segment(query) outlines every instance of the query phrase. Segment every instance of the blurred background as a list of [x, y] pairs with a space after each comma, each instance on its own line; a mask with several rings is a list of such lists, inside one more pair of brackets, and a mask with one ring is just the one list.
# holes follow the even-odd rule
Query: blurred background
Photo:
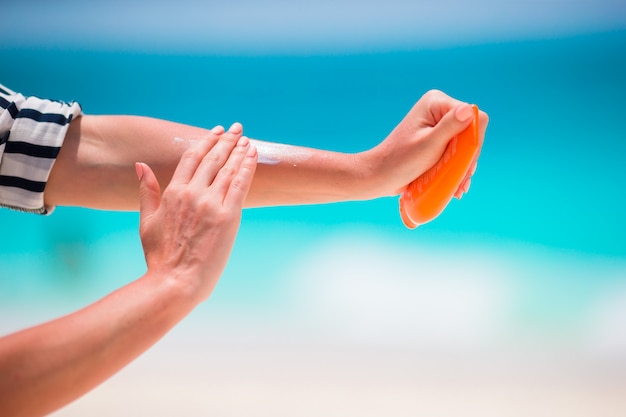
[[[241, 121], [249, 137], [347, 152], [363, 151], [382, 141], [427, 89], [437, 88], [457, 98], [480, 105], [492, 118], [471, 191], [460, 201], [453, 201], [437, 220], [412, 231], [405, 229], [399, 218], [397, 198], [316, 206], [246, 210], [229, 266], [212, 297], [142, 357], [94, 391], [54, 415], [61, 417], [125, 415], [309, 416], [503, 416], [617, 416], [626, 414], [626, 191], [626, 116], [626, 2], [614, 0], [474, 1], [343, 0], [308, 2], [286, 1], [67, 1], [1, 2], [0, 83], [28, 95], [80, 102], [88, 114], [139, 114], [207, 127]], [[49, 218], [0, 210], [0, 335], [75, 311], [140, 276], [146, 270], [137, 231], [139, 215], [60, 207]]]

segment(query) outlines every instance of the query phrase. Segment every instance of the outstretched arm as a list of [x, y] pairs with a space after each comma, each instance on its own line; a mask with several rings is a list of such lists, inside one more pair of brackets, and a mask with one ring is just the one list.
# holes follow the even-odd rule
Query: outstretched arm
[[47, 414], [67, 404], [101, 383], [150, 347], [197, 305], [208, 298], [226, 265], [238, 228], [243, 204], [256, 167], [256, 150], [239, 134], [225, 134], [218, 142], [200, 141], [184, 154], [168, 187], [161, 198], [158, 183], [151, 169], [145, 164], [136, 164], [136, 174], [140, 179], [140, 232], [148, 269], [144, 276], [84, 309], [51, 322], [0, 338], [0, 416], [38, 416]]
[[[465, 128], [470, 122], [469, 106], [438, 91], [430, 91], [422, 97], [393, 131], [378, 146], [360, 153], [348, 154], [252, 140], [259, 150], [259, 165], [249, 194], [245, 203], [246, 207], [310, 204], [369, 199], [400, 194], [408, 184], [437, 162], [450, 139]], [[146, 161], [153, 169], [162, 187], [168, 184], [180, 156], [191, 144], [200, 139], [214, 143], [221, 132], [219, 128], [213, 131], [151, 118], [128, 116], [83, 116], [72, 122], [63, 147], [51, 174], [45, 193], [46, 205], [72, 205], [115, 210], [137, 210], [137, 191], [134, 185], [133, 163], [137, 160]], [[483, 137], [487, 122], [487, 115], [482, 113], [480, 122]], [[241, 125], [236, 124], [230, 129], [235, 133], [241, 132]]]

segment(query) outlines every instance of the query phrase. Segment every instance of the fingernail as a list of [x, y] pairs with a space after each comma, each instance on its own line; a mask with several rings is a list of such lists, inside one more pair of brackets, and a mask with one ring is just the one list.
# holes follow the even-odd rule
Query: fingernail
[[211, 129], [211, 132], [218, 135], [223, 133], [224, 131], [224, 127], [220, 125], [218, 125]]
[[472, 106], [466, 103], [464, 103], [458, 106], [455, 113], [455, 114], [458, 121], [463, 122], [464, 122], [470, 119], [473, 115], [473, 111]]
[[136, 173], [137, 176], [140, 182], [144, 174], [143, 171], [143, 167], [141, 163], [137, 162], [135, 165]]
[[242, 126], [240, 123], [236, 122], [234, 123], [233, 123], [229, 129], [230, 134], [231, 133], [235, 133], [236, 134], [242, 132]]
[[249, 143], [249, 141], [247, 137], [246, 136], [242, 136], [239, 140], [237, 144], [238, 146], [243, 147], [247, 146]]
[[477, 167], [477, 163], [474, 163], [471, 168], [470, 176], [473, 176], [475, 174]]
[[471, 183], [471, 178], [468, 177], [464, 182], [462, 186], [462, 189], [464, 193], [467, 193], [469, 190]]
[[257, 155], [257, 148], [253, 145], [252, 144], [248, 150], [248, 157], [256, 157]]

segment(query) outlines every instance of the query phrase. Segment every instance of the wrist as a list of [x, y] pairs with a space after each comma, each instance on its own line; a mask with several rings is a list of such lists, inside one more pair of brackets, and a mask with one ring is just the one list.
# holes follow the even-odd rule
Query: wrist
[[150, 288], [157, 299], [161, 299], [165, 309], [180, 310], [185, 314], [194, 308], [206, 298], [201, 296], [202, 290], [198, 280], [191, 279], [195, 276], [192, 271], [183, 271], [177, 268], [169, 269], [163, 268], [159, 269], [153, 268], [149, 268], [145, 275], [141, 278]]
[[383, 172], [382, 167], [386, 158], [384, 150], [380, 145], [371, 149], [359, 153], [355, 155], [355, 168], [357, 172], [358, 180], [361, 185], [359, 188], [362, 193], [362, 200], [367, 200], [390, 196], [395, 194], [388, 190], [388, 183], [389, 179]]

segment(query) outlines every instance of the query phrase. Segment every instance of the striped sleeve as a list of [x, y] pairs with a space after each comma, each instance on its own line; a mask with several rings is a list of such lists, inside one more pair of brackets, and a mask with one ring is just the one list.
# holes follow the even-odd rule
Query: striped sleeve
[[25, 96], [14, 92], [0, 84], [0, 206], [23, 211], [41, 214], [49, 214], [53, 208], [44, 206], [44, 191], [51, 170], [62, 145], [71, 120], [81, 115], [81, 106], [77, 103], [67, 103]]

